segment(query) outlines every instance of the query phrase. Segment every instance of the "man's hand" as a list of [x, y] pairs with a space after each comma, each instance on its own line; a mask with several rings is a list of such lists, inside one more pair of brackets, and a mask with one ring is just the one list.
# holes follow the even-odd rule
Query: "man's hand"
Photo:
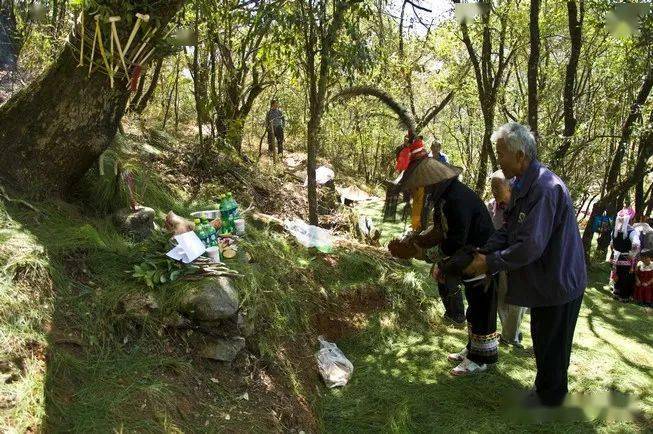
[[410, 259], [416, 256], [418, 253], [417, 249], [413, 243], [409, 242], [408, 243], [402, 240], [396, 239], [392, 239], [388, 245], [388, 248], [392, 256], [402, 259]]
[[433, 264], [432, 268], [431, 269], [431, 276], [439, 283], [445, 283], [445, 279], [444, 275], [441, 270], [437, 265], [438, 264]]
[[488, 271], [486, 259], [485, 255], [476, 252], [474, 258], [472, 262], [463, 272], [466, 276], [476, 276], [484, 274]]

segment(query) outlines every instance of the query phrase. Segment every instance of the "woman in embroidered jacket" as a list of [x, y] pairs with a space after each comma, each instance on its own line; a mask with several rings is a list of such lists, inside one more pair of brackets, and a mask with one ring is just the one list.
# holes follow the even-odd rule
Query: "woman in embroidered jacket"
[[616, 217], [611, 248], [613, 253], [611, 259], [613, 266], [613, 272], [614, 288], [613, 295], [617, 300], [625, 301], [631, 298], [633, 294], [635, 283], [634, 266], [635, 268], [635, 259], [639, 253], [640, 245], [638, 233], [630, 224], [631, 215], [629, 213], [621, 212]]

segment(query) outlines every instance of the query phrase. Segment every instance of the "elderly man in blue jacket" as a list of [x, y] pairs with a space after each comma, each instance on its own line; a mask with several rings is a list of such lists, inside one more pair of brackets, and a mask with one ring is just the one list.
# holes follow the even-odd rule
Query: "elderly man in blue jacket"
[[511, 200], [505, 212], [505, 224], [488, 241], [483, 251], [487, 254], [477, 254], [465, 272], [470, 275], [507, 271], [508, 280], [507, 303], [531, 308], [531, 329], [537, 368], [534, 397], [541, 405], [556, 406], [562, 403], [567, 393], [568, 381], [567, 375], [574, 331], [587, 281], [583, 247], [570, 194], [561, 179], [538, 161], [535, 138], [528, 128], [514, 121], [500, 127], [493, 135], [499, 163], [507, 179], [515, 177]]

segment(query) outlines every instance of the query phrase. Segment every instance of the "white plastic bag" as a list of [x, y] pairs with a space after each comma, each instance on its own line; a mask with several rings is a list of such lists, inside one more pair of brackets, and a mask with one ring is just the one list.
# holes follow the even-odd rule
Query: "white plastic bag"
[[306, 247], [316, 247], [320, 252], [329, 253], [332, 249], [333, 241], [331, 233], [327, 230], [316, 226], [310, 225], [302, 220], [295, 218], [293, 221], [287, 220], [284, 223], [284, 228], [297, 239], [299, 243]]
[[326, 386], [330, 388], [342, 386], [346, 385], [353, 373], [354, 368], [352, 363], [346, 357], [342, 351], [338, 348], [336, 344], [327, 341], [321, 336], [319, 336], [320, 349], [316, 354], [317, 363], [319, 372], [325, 382]]
[[[334, 179], [335, 175], [333, 170], [325, 166], [321, 166], [316, 169], [316, 185], [323, 185]], [[308, 178], [306, 178], [304, 183], [304, 187], [307, 187], [308, 183]]]

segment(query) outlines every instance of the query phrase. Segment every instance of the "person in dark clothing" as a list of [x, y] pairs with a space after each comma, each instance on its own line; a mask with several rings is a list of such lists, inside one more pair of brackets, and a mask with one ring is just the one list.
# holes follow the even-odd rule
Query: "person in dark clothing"
[[276, 140], [278, 154], [283, 154], [284, 133], [285, 123], [285, 118], [283, 113], [279, 107], [277, 100], [272, 100], [270, 109], [267, 113], [265, 122], [268, 136], [268, 147], [269, 153], [274, 153], [274, 144]]
[[[415, 237], [415, 243], [420, 247], [427, 250], [425, 254], [430, 261], [437, 262], [454, 255], [464, 248], [480, 248], [485, 244], [494, 231], [491, 218], [484, 203], [474, 192], [455, 177], [426, 188], [434, 205], [434, 225], [432, 229]], [[466, 315], [468, 323], [468, 343], [462, 351], [449, 355], [449, 360], [460, 363], [451, 371], [452, 375], [461, 376], [485, 371], [488, 364], [496, 363], [498, 359], [498, 336], [496, 332], [497, 305], [496, 288], [496, 281], [493, 277], [486, 279], [484, 275], [463, 281], [464, 291], [468, 304]], [[454, 291], [459, 291], [456, 285], [448, 282], [440, 287], [442, 299], [448, 314], [453, 317], [463, 313], [462, 299], [459, 305]], [[445, 276], [439, 275], [438, 280], [443, 285]], [[442, 164], [430, 158], [433, 164]]]
[[537, 369], [534, 393], [527, 398], [529, 404], [535, 403], [550, 406], [561, 405], [567, 393], [568, 383], [567, 375], [574, 332], [587, 280], [584, 252], [572, 199], [563, 181], [538, 161], [535, 139], [529, 128], [514, 122], [509, 122], [498, 129], [493, 135], [500, 166], [507, 178], [516, 177], [510, 202], [505, 212], [505, 225], [490, 238], [484, 248], [488, 255], [477, 253], [472, 263], [465, 271], [469, 276], [506, 271], [508, 278], [508, 289], [505, 302], [531, 308], [531, 329]]
[[640, 240], [638, 232], [634, 230], [630, 223], [630, 215], [620, 212], [615, 219], [615, 227], [612, 235], [611, 248], [611, 262], [613, 265], [613, 274], [614, 286], [613, 297], [622, 301], [628, 301], [632, 296], [635, 286], [635, 269], [636, 261], [640, 248]]

